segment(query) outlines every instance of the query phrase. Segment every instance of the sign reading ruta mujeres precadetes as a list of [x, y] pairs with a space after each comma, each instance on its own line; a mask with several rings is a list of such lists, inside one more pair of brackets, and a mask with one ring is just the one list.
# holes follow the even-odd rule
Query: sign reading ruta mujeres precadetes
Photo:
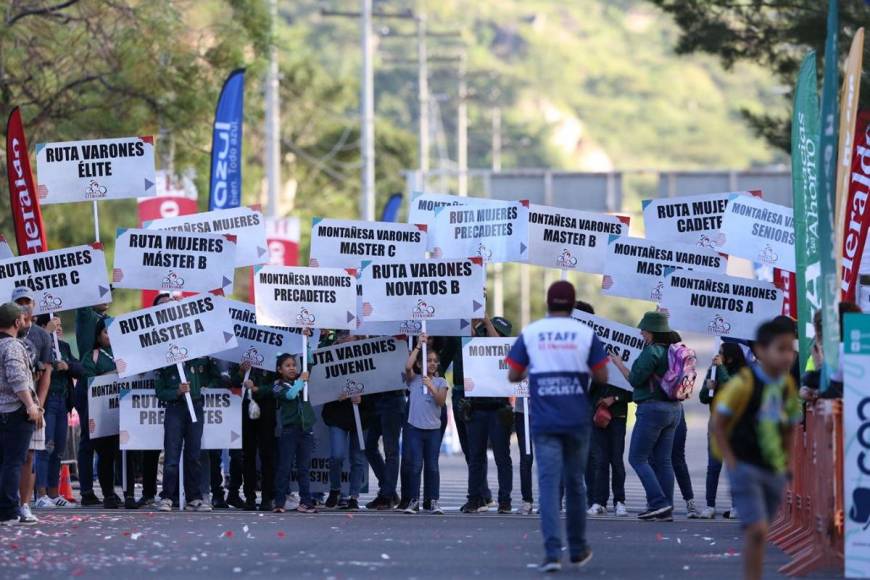
[[669, 270], [665, 273], [662, 293], [661, 308], [668, 313], [670, 326], [676, 330], [697, 332], [715, 336], [726, 336], [736, 338], [751, 339], [755, 337], [757, 327], [763, 322], [781, 314], [783, 298], [782, 291], [769, 282], [698, 272], [679, 270]]
[[271, 326], [312, 328], [351, 329], [356, 328], [356, 314], [357, 292], [356, 271], [351, 269], [272, 266], [258, 268], [254, 277], [257, 319], [259, 324]]
[[502, 201], [489, 203], [485, 205], [451, 206], [443, 206], [435, 209], [435, 219], [430, 233], [433, 247], [432, 254], [434, 258], [457, 259], [472, 257], [479, 257], [486, 262], [524, 262], [528, 259], [529, 223], [529, 201], [510, 202]]

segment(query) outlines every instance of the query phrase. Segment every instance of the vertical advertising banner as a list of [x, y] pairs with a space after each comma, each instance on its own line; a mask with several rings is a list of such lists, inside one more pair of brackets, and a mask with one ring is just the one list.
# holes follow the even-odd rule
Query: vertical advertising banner
[[234, 208], [241, 204], [242, 190], [242, 145], [244, 98], [244, 69], [237, 69], [230, 74], [223, 87], [217, 104], [213, 128], [209, 198], [209, 210]]
[[863, 254], [870, 222], [870, 211], [868, 211], [868, 197], [870, 197], [870, 111], [862, 111], [857, 118], [854, 137], [854, 147], [848, 185], [848, 193], [845, 203], [845, 218], [842, 247], [841, 298], [847, 301], [855, 301], [856, 291]]
[[32, 175], [23, 126], [19, 109], [14, 107], [7, 122], [6, 144], [7, 174], [9, 182], [10, 204], [19, 256], [47, 250], [46, 235], [39, 202]]

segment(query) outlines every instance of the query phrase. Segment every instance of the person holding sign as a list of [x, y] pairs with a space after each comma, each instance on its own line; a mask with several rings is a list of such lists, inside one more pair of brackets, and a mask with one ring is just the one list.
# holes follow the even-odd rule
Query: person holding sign
[[[103, 509], [118, 509], [122, 503], [120, 498], [115, 492], [115, 459], [120, 450], [119, 435], [112, 436], [100, 437], [92, 440], [93, 447], [98, 456], [98, 477], [103, 494]], [[93, 350], [83, 357], [83, 365], [85, 381], [89, 378], [117, 371], [106, 324], [106, 319], [101, 319], [96, 323]], [[81, 429], [90, 431], [90, 420], [87, 424], [83, 424]]]
[[531, 402], [530, 423], [537, 457], [540, 501], [541, 526], [546, 556], [540, 568], [543, 573], [561, 571], [562, 542], [559, 500], [560, 486], [564, 485], [567, 516], [568, 550], [572, 565], [582, 567], [590, 561], [593, 554], [586, 541], [586, 499], [584, 476], [589, 447], [592, 411], [588, 396], [590, 382], [608, 383], [608, 354], [591, 327], [570, 317], [576, 301], [574, 288], [568, 281], [559, 281], [550, 286], [547, 293], [548, 317], [533, 323], [523, 330], [505, 360], [510, 368], [508, 375], [510, 381], [519, 382], [528, 377]]
[[[166, 403], [164, 419], [164, 460], [163, 493], [158, 507], [159, 511], [171, 511], [174, 504], [187, 511], [212, 511], [212, 506], [203, 501], [200, 489], [201, 473], [200, 455], [204, 421], [202, 389], [220, 381], [219, 371], [212, 358], [201, 357], [183, 362], [183, 369], [187, 382], [181, 382], [178, 364], [158, 369], [155, 391], [158, 399]], [[185, 507], [179, 504], [179, 469], [183, 451]], [[186, 394], [190, 395], [197, 422], [192, 422], [185, 398]]]
[[422, 345], [427, 341], [427, 335], [423, 332], [418, 338], [418, 343], [411, 352], [405, 367], [405, 379], [409, 389], [409, 410], [408, 423], [404, 431], [406, 444], [409, 448], [408, 457], [411, 463], [408, 470], [411, 480], [408, 486], [410, 503], [404, 511], [409, 514], [417, 513], [420, 509], [419, 494], [421, 470], [425, 470], [424, 503], [430, 506], [429, 511], [434, 514], [444, 514], [438, 503], [439, 498], [440, 478], [438, 462], [441, 442], [441, 410], [446, 403], [449, 386], [446, 380], [438, 376], [439, 360], [437, 352], [429, 349], [424, 376], [421, 355]]
[[[45, 405], [46, 449], [37, 453], [36, 463], [37, 497], [36, 507], [51, 509], [59, 507], [72, 507], [72, 504], [59, 494], [59, 478], [61, 457], [66, 447], [68, 428], [68, 414], [70, 410], [74, 380], [83, 380], [83, 367], [72, 354], [70, 344], [58, 338], [57, 345], [60, 356], [54, 360], [48, 395]], [[50, 324], [55, 324], [55, 332], [61, 335], [62, 331], [59, 318], [53, 318], [48, 313], [36, 317], [36, 324], [44, 329]]]
[[[330, 492], [324, 505], [327, 509], [337, 508], [349, 511], [358, 511], [360, 507], [358, 499], [368, 465], [366, 460], [365, 453], [360, 447], [355, 423], [353, 405], [357, 406], [363, 431], [367, 428], [372, 412], [371, 398], [354, 395], [349, 397], [343, 392], [340, 400], [326, 403], [323, 407], [321, 415], [324, 422], [329, 428], [330, 442], [329, 476]], [[345, 457], [349, 459], [350, 467], [349, 494], [346, 498], [341, 497], [342, 472]]]
[[[296, 358], [289, 354], [283, 354], [278, 357], [276, 364], [277, 379], [272, 386], [271, 394], [278, 402], [278, 414], [279, 420], [276, 431], [280, 433], [278, 440], [278, 462], [275, 480], [275, 493], [273, 513], [284, 513], [286, 500], [290, 482], [291, 471], [295, 467], [299, 488], [300, 502], [296, 510], [303, 513], [317, 513], [310, 490], [310, 465], [314, 444], [312, 428], [317, 418], [309, 402], [302, 399], [302, 391], [308, 379], [308, 372], [299, 373]], [[254, 385], [254, 392], [260, 390]]]
[[[276, 377], [274, 373], [253, 367], [249, 361], [244, 361], [234, 369], [229, 370], [235, 384], [240, 384], [249, 394], [243, 398], [242, 419], [242, 456], [244, 503], [239, 494], [237, 479], [231, 475], [227, 502], [230, 506], [251, 511], [257, 510], [258, 458], [261, 469], [261, 494], [260, 511], [271, 511], [274, 494], [276, 444], [275, 440], [276, 402], [270, 395], [272, 385]], [[251, 411], [253, 405], [259, 412], [259, 416], [253, 417]]]

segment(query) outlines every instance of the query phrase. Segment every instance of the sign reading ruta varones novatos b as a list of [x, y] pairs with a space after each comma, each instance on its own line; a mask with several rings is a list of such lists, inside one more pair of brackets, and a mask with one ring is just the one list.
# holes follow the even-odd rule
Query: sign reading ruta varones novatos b
[[36, 144], [38, 195], [42, 204], [62, 203], [152, 196], [156, 194], [156, 177], [153, 136]]

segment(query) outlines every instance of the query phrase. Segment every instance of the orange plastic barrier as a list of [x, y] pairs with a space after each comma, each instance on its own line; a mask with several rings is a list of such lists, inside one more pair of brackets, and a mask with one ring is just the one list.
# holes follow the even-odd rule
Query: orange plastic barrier
[[842, 572], [844, 543], [843, 530], [843, 413], [842, 400], [821, 400], [807, 407], [805, 426], [796, 433], [792, 448], [792, 463], [793, 478], [788, 487], [780, 512], [771, 524], [769, 540], [792, 557], [791, 561], [780, 569], [781, 573], [791, 576], [800, 576], [825, 568], [837, 568]]
[[75, 498], [72, 491], [69, 465], [65, 464], [61, 466], [60, 477], [60, 482], [58, 491], [59, 495], [63, 497], [70, 502], [75, 502]]

